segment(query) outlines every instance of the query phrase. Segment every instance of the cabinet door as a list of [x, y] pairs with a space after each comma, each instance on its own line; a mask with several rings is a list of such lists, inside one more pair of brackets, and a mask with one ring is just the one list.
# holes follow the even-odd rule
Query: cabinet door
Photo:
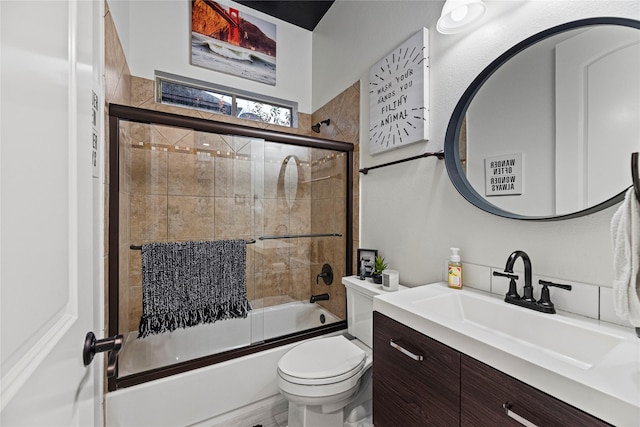
[[[458, 352], [381, 314], [374, 312], [374, 352], [373, 375], [373, 420], [376, 427], [447, 426], [455, 426], [459, 424], [460, 356]], [[422, 356], [423, 360], [417, 361], [390, 345], [392, 341], [412, 354]]]
[[[606, 426], [607, 424], [563, 402], [470, 357], [462, 354], [461, 367], [461, 415], [460, 426], [518, 426], [523, 424], [525, 420], [537, 426]], [[503, 404], [508, 404], [511, 416], [507, 415]], [[521, 417], [520, 423], [512, 417]]]

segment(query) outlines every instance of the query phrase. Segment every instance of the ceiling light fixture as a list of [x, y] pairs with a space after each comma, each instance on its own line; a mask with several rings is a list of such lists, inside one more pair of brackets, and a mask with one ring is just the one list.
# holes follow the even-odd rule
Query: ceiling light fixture
[[447, 0], [443, 7], [441, 15], [437, 23], [437, 30], [442, 34], [454, 34], [466, 29], [484, 17], [486, 10], [486, 4], [481, 0]]

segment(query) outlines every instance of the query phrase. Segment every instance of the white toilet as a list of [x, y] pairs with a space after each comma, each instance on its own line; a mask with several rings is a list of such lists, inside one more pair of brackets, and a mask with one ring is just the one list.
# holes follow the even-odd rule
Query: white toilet
[[373, 296], [384, 293], [379, 286], [353, 276], [343, 278], [342, 282], [346, 287], [348, 333], [357, 339], [350, 340], [342, 335], [305, 342], [289, 350], [278, 362], [278, 383], [281, 394], [289, 400], [288, 427], [334, 427], [371, 425], [371, 379], [373, 328], [372, 322]]

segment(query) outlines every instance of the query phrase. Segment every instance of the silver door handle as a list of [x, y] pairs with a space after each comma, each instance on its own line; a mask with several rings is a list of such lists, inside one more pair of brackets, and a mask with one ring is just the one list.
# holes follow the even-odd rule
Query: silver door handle
[[416, 361], [421, 361], [425, 358], [421, 355], [417, 355], [411, 352], [397, 344], [393, 339], [390, 339], [390, 346], [395, 349], [399, 351], [412, 359]]
[[98, 340], [96, 338], [94, 332], [88, 332], [85, 337], [83, 349], [83, 358], [84, 366], [88, 366], [92, 361], [96, 353], [104, 352], [108, 352], [107, 377], [111, 377], [115, 376], [117, 357], [119, 352], [122, 348], [124, 341], [123, 335], [118, 335]]
[[512, 411], [511, 410], [511, 405], [507, 402], [502, 405], [503, 409], [504, 409], [507, 416], [513, 419], [523, 425], [527, 427], [537, 427], [537, 425], [531, 422], [523, 417]]

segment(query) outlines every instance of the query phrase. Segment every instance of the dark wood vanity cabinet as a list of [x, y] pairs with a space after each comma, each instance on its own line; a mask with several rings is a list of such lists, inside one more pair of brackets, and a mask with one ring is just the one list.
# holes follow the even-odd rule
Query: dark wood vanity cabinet
[[[404, 325], [379, 313], [374, 311], [373, 415], [373, 422], [376, 427], [445, 426], [519, 426], [518, 418], [538, 426], [608, 426], [604, 422], [485, 364], [463, 354]], [[391, 340], [410, 354], [406, 354], [391, 346]], [[414, 360], [411, 356], [423, 356], [423, 361]]]
[[[373, 417], [375, 427], [449, 426], [458, 425], [460, 406], [460, 353], [440, 343], [381, 314], [374, 312]], [[397, 345], [414, 355], [423, 357], [422, 361], [415, 360], [391, 346], [391, 339]]]
[[[461, 359], [461, 403], [460, 426], [478, 426], [482, 425], [501, 426], [516, 426], [523, 425], [512, 417], [520, 417], [536, 426], [607, 426], [608, 424], [557, 399], [501, 372], [481, 362], [462, 354]], [[507, 415], [505, 404], [508, 406], [511, 416]]]

